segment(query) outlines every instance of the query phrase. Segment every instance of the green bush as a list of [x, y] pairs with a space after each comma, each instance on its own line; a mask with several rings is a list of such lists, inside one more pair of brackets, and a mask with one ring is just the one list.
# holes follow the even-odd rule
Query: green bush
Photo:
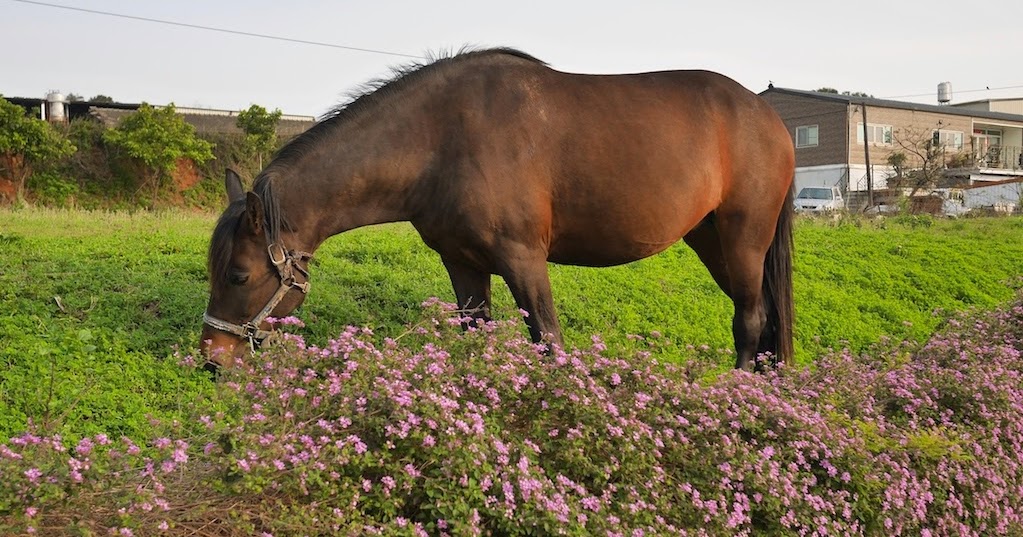
[[47, 206], [62, 207], [70, 207], [75, 205], [75, 199], [79, 192], [79, 186], [77, 181], [70, 180], [56, 171], [35, 172], [30, 176], [26, 186], [34, 195], [37, 201]]
[[21, 106], [13, 104], [0, 96], [0, 166], [5, 176], [11, 179], [15, 185], [17, 197], [19, 201], [24, 199], [26, 182], [34, 171], [47, 171], [52, 168], [52, 163], [75, 152], [76, 148], [47, 122], [27, 114]]
[[141, 185], [151, 189], [150, 205], [155, 206], [160, 196], [160, 189], [167, 185], [182, 158], [198, 163], [213, 159], [211, 144], [195, 135], [195, 129], [177, 114], [173, 104], [158, 109], [143, 103], [138, 110], [121, 121], [116, 128], [105, 131], [103, 135], [105, 142], [140, 164], [144, 173]]

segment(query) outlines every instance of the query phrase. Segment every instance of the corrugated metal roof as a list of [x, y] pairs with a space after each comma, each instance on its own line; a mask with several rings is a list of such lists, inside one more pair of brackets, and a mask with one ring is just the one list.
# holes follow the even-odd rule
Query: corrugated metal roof
[[[195, 127], [198, 132], [223, 133], [237, 133], [242, 131], [237, 126], [237, 114], [230, 115], [226, 114], [192, 113], [178, 109], [178, 114], [188, 123]], [[134, 113], [134, 109], [109, 108], [102, 105], [89, 107], [89, 114], [102, 122], [107, 126], [113, 128], [125, 117]], [[297, 116], [289, 116], [292, 118], [282, 118], [277, 125], [277, 134], [283, 136], [292, 136], [300, 134], [312, 126], [315, 122], [312, 117], [301, 119], [290, 119]]]
[[[200, 132], [232, 133], [241, 131], [236, 124], [238, 111], [232, 111], [212, 109], [184, 108], [176, 107], [176, 112]], [[122, 118], [135, 112], [141, 105], [133, 103], [103, 103], [84, 101], [68, 102], [68, 116], [72, 119], [88, 115], [94, 117], [109, 127], [115, 127]], [[283, 115], [277, 126], [277, 133], [282, 136], [292, 136], [300, 134], [317, 122], [313, 116]], [[8, 101], [28, 109], [45, 105], [45, 100], [40, 98], [4, 97]], [[162, 105], [153, 105], [159, 109]]]

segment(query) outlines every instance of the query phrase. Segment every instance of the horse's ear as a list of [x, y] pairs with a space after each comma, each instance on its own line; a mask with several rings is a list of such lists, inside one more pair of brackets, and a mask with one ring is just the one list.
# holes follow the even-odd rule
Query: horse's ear
[[250, 192], [244, 194], [246, 201], [246, 213], [250, 227], [256, 235], [262, 235], [264, 231], [264, 212], [262, 200], [255, 192]]
[[228, 196], [229, 203], [239, 200], [245, 197], [245, 193], [240, 176], [236, 171], [230, 168], [226, 168], [225, 185]]

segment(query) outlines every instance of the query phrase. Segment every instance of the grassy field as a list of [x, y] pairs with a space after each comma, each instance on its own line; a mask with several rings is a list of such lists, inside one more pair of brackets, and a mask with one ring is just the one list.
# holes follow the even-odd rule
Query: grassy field
[[[53, 423], [70, 438], [101, 431], [132, 436], [145, 429], [149, 417], [175, 418], [183, 405], [209, 391], [209, 382], [176, 366], [175, 348], [187, 352], [196, 345], [206, 299], [205, 248], [216, 216], [207, 214], [163, 213], [120, 214], [66, 211], [24, 210], [0, 212], [0, 413], [0, 438], [24, 429], [26, 419]], [[797, 313], [796, 342], [798, 362], [809, 363], [825, 348], [847, 346], [858, 352], [885, 336], [923, 341], [951, 310], [989, 308], [1011, 299], [1023, 273], [1023, 222], [1019, 219], [970, 219], [953, 222], [901, 216], [878, 223], [851, 219], [835, 222], [798, 221], [796, 236], [795, 293]], [[656, 257], [621, 267], [600, 269], [554, 266], [551, 270], [555, 297], [568, 345], [587, 345], [592, 334], [601, 334], [611, 348], [630, 346], [627, 335], [660, 332], [670, 344], [660, 345], [658, 358], [671, 361], [702, 358], [724, 367], [729, 363], [731, 305], [690, 250], [680, 244]], [[308, 323], [301, 333], [310, 343], [323, 343], [349, 324], [372, 327], [379, 336], [400, 335], [406, 325], [422, 319], [420, 304], [428, 297], [454, 298], [439, 258], [423, 245], [409, 225], [388, 225], [354, 231], [331, 239], [319, 250], [313, 264], [313, 291], [298, 315]], [[516, 315], [508, 289], [495, 280], [495, 301], [499, 318]], [[706, 345], [710, 351], [686, 349]]]

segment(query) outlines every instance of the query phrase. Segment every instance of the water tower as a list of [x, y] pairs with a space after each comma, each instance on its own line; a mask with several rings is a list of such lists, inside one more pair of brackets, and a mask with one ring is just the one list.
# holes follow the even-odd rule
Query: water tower
[[945, 105], [949, 104], [952, 99], [952, 88], [950, 82], [946, 81], [938, 84], [937, 89], [937, 98], [939, 105]]
[[62, 123], [67, 121], [67, 101], [64, 95], [57, 91], [50, 91], [46, 96], [46, 119], [51, 122]]

